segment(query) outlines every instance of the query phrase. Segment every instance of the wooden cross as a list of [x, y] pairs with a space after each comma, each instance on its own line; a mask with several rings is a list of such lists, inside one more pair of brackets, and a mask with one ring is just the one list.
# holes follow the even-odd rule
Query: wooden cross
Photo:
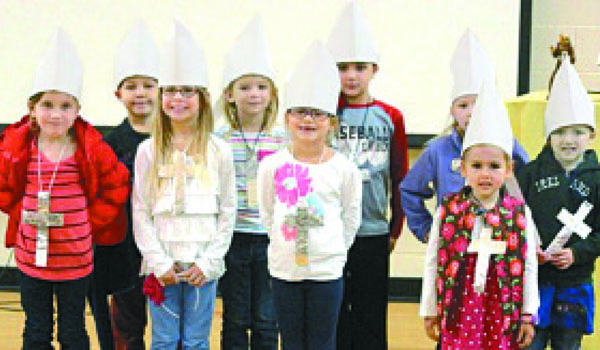
[[50, 213], [50, 193], [46, 191], [38, 191], [37, 211], [33, 211], [23, 210], [22, 215], [22, 222], [33, 226], [37, 226], [36, 255], [35, 265], [43, 267], [47, 265], [49, 227], [62, 227], [64, 224], [64, 215], [59, 213]]
[[177, 215], [182, 214], [185, 209], [185, 185], [187, 177], [192, 177], [196, 170], [196, 165], [194, 161], [192, 165], [186, 165], [186, 153], [176, 150], [172, 154], [172, 164], [161, 165], [158, 172], [159, 178], [165, 178], [172, 179], [174, 186], [175, 198], [172, 209], [172, 214]]
[[484, 291], [488, 268], [490, 259], [492, 254], [505, 254], [507, 242], [494, 240], [491, 239], [492, 231], [491, 227], [483, 227], [481, 230], [481, 234], [479, 238], [472, 241], [467, 250], [470, 253], [478, 253], [475, 272], [474, 288], [476, 292], [481, 293]]
[[551, 254], [557, 252], [564, 247], [564, 246], [571, 237], [572, 233], [577, 233], [583, 240], [588, 236], [592, 229], [584, 221], [584, 220], [593, 208], [592, 204], [586, 201], [584, 201], [580, 206], [574, 216], [563, 207], [556, 218], [564, 225], [547, 248], [546, 252]]
[[296, 227], [297, 233], [295, 254], [296, 256], [296, 264], [300, 266], [304, 266], [308, 265], [308, 232], [310, 228], [315, 227], [323, 226], [323, 216], [321, 215], [311, 213], [308, 207], [304, 206], [299, 206], [297, 210], [296, 214], [290, 214], [285, 217], [285, 224], [289, 227]]

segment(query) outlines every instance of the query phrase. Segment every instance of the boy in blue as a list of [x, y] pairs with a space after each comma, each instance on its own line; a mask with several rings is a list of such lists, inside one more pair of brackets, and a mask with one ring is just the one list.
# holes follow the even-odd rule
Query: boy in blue
[[[489, 76], [493, 79], [493, 68], [485, 52], [472, 32], [468, 29], [461, 38], [452, 57], [451, 66], [454, 82], [450, 112], [453, 122], [450, 128], [450, 134], [438, 137], [429, 142], [426, 148], [416, 162], [411, 168], [401, 184], [401, 196], [402, 206], [405, 212], [408, 226], [415, 236], [422, 242], [426, 242], [430, 231], [433, 220], [432, 216], [425, 205], [425, 200], [429, 199], [436, 195], [437, 200], [436, 207], [440, 205], [442, 199], [446, 194], [458, 192], [466, 183], [460, 172], [460, 163], [463, 138], [476, 100], [484, 79]], [[518, 170], [528, 162], [528, 155], [515, 138], [513, 146], [514, 169]]]
[[600, 168], [595, 151], [586, 149], [595, 137], [594, 107], [575, 70], [567, 59], [563, 63], [556, 76], [545, 114], [545, 130], [547, 142], [536, 159], [518, 173], [518, 179], [525, 199], [531, 210], [540, 235], [541, 244], [538, 248], [540, 306], [535, 338], [530, 349], [545, 349], [549, 341], [553, 349], [579, 349], [583, 334], [591, 334], [593, 330], [594, 296], [592, 277], [594, 263], [600, 252]]

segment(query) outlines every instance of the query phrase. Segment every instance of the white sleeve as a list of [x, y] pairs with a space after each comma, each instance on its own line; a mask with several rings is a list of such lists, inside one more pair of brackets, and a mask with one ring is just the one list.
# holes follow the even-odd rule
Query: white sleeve
[[146, 182], [151, 169], [153, 160], [151, 144], [152, 140], [140, 144], [135, 160], [135, 175], [131, 202], [132, 208], [133, 228], [134, 238], [146, 264], [152, 269], [157, 277], [164, 275], [173, 265], [174, 261], [167, 255], [158, 239], [153, 222], [152, 212], [153, 202], [153, 194], [146, 193]]
[[361, 211], [362, 197], [362, 181], [361, 174], [356, 165], [350, 162], [346, 162], [348, 171], [345, 172], [342, 187], [342, 205], [343, 207], [342, 214], [344, 226], [344, 237], [346, 249], [347, 251], [349, 249], [354, 241], [356, 234], [360, 226], [362, 213]]
[[431, 228], [424, 264], [424, 268], [421, 298], [420, 309], [419, 313], [421, 317], [432, 316], [437, 316], [436, 303], [437, 297], [435, 283], [437, 275], [437, 260], [439, 241], [440, 211], [439, 206], [434, 215], [433, 222]]
[[216, 157], [218, 170], [219, 191], [217, 221], [217, 229], [216, 234], [200, 258], [196, 261], [196, 265], [201, 269], [207, 280], [217, 280], [224, 272], [224, 257], [228, 250], [230, 245], [236, 220], [237, 200], [237, 191], [235, 181], [235, 173], [232, 152], [230, 146], [226, 143], [221, 141], [216, 144], [218, 148]]
[[262, 225], [266, 228], [269, 235], [272, 235], [273, 216], [274, 210], [275, 196], [273, 180], [272, 164], [275, 157], [279, 157], [277, 153], [269, 157], [260, 163], [259, 166], [257, 178], [257, 196], [260, 218]]
[[527, 225], [526, 230], [527, 250], [525, 260], [524, 283], [524, 294], [523, 313], [527, 314], [536, 315], [538, 311], [540, 303], [538, 288], [538, 265], [536, 252], [537, 244], [536, 237], [538, 237], [538, 233], [532, 217], [531, 212], [528, 206], [525, 206], [525, 213]]

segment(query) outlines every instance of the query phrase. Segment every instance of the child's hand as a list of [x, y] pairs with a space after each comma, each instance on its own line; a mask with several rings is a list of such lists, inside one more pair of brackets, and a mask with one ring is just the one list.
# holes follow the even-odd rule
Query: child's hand
[[572, 265], [574, 261], [573, 251], [569, 248], [564, 248], [562, 249], [556, 253], [552, 254], [550, 259], [551, 263], [555, 265], [557, 268], [562, 269], [566, 269]]
[[530, 345], [533, 339], [535, 334], [534, 327], [531, 322], [525, 322], [527, 323], [522, 323], [519, 329], [519, 332], [517, 340], [518, 343], [520, 348], [524, 348]]
[[550, 258], [546, 252], [541, 249], [542, 248], [538, 246], [536, 250], [537, 257], [539, 265], [544, 264], [550, 260]]
[[179, 277], [186, 280], [189, 284], [195, 287], [199, 287], [205, 284], [207, 281], [205, 276], [201, 269], [194, 263], [186, 270], [178, 274]]
[[178, 283], [178, 279], [176, 271], [175, 266], [174, 266], [170, 269], [164, 274], [158, 278], [162, 284], [164, 286], [165, 286]]
[[424, 318], [424, 325], [427, 336], [431, 339], [437, 342], [439, 342], [440, 329], [440, 321], [439, 317], [435, 316], [428, 316]]

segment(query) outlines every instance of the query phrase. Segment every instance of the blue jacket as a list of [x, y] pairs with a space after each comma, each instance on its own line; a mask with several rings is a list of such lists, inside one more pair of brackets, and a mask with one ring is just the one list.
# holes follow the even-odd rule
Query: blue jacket
[[[452, 133], [430, 141], [420, 157], [411, 168], [401, 184], [401, 202], [406, 215], [408, 227], [420, 241], [425, 242], [425, 236], [430, 230], [433, 219], [424, 202], [437, 194], [436, 208], [440, 203], [442, 198], [447, 194], [457, 192], [466, 184], [460, 173], [459, 161], [461, 156], [462, 140], [456, 129], [452, 129]], [[528, 155], [521, 145], [515, 139], [513, 147], [513, 159], [516, 172], [529, 161]], [[452, 166], [453, 160], [457, 160], [454, 167]]]

